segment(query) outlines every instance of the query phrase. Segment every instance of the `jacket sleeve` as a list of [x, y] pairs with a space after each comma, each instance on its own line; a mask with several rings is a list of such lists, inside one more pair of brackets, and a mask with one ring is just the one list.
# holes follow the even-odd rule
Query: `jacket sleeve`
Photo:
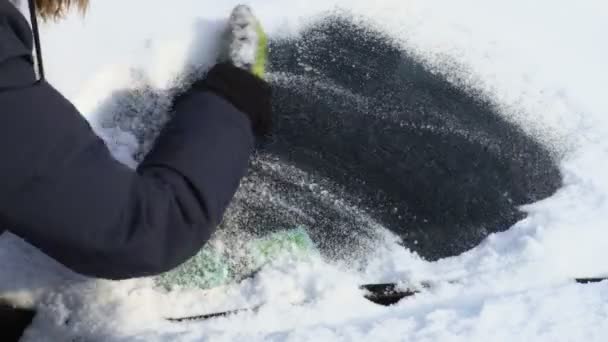
[[0, 224], [70, 268], [82, 274], [105, 278], [118, 279], [157, 274], [171, 269], [195, 254], [209, 238], [234, 194], [247, 167], [254, 140], [249, 118], [227, 101], [213, 93], [200, 90], [191, 92], [176, 104], [174, 117], [164, 129], [155, 146], [136, 171], [114, 160], [103, 141], [93, 131], [77, 110], [49, 84], [42, 82], [32, 84], [33, 70], [30, 58], [15, 56], [0, 61], [0, 79], [4, 80], [0, 95]]
[[246, 116], [224, 100], [210, 93], [193, 93], [177, 106], [174, 119], [168, 124], [154, 148], [135, 172], [114, 159], [101, 139], [96, 136], [74, 107], [50, 86], [45, 83], [1, 93], [0, 154], [4, 158], [0, 170], [0, 215], [9, 229], [46, 253], [79, 273], [106, 278], [126, 278], [156, 274], [175, 267], [196, 253], [209, 238], [236, 190], [245, 171], [253, 141], [250, 125]]

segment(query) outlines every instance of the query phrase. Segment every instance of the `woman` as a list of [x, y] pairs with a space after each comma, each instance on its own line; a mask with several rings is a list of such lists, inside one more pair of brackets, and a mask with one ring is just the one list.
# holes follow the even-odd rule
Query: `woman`
[[[32, 55], [32, 32], [26, 19], [9, 0], [0, 0], [0, 154], [3, 158], [0, 168], [0, 226], [23, 238], [74, 271], [90, 276], [117, 279], [154, 275], [175, 267], [196, 253], [209, 238], [232, 198], [246, 170], [255, 135], [268, 134], [270, 118], [270, 87], [262, 79], [266, 48], [258, 48], [265, 40], [257, 22], [247, 7], [238, 6], [233, 13], [230, 27], [229, 62], [218, 64], [174, 101], [174, 116], [167, 125], [153, 148], [135, 171], [114, 160], [107, 148], [72, 104], [43, 79], [36, 80]], [[36, 0], [38, 14], [44, 18], [59, 18], [73, 5], [85, 11], [87, 0]], [[247, 55], [246, 51], [259, 51], [254, 55]]]

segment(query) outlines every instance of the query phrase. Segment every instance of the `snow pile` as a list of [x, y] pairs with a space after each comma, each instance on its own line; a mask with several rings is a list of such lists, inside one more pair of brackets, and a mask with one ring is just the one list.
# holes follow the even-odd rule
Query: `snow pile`
[[[390, 241], [376, 251], [366, 269], [358, 272], [315, 258], [307, 263], [284, 259], [241, 284], [207, 291], [179, 291], [164, 293], [153, 288], [151, 280], [143, 279], [115, 283], [82, 278], [61, 267], [8, 233], [0, 239], [0, 292], [25, 304], [36, 303], [42, 310], [24, 340], [33, 341], [81, 340], [155, 341], [250, 340], [298, 341], [315, 340], [436, 341], [605, 341], [608, 337], [608, 284], [576, 285], [572, 278], [608, 275], [608, 265], [600, 262], [608, 257], [608, 179], [605, 175], [608, 164], [608, 122], [603, 87], [608, 81], [608, 48], [599, 42], [608, 26], [602, 15], [608, 8], [602, 1], [462, 1], [387, 0], [279, 1], [250, 1], [265, 27], [275, 36], [292, 34], [310, 19], [337, 8], [346, 9], [399, 39], [401, 43], [439, 72], [445, 72], [455, 82], [487, 92], [531, 134], [539, 134], [563, 153], [561, 164], [565, 185], [553, 197], [525, 207], [530, 216], [504, 233], [492, 235], [477, 248], [460, 256], [429, 264]], [[85, 21], [75, 17], [58, 25], [46, 27], [43, 35], [49, 78], [97, 126], [100, 113], [111, 110], [117, 92], [147, 84], [165, 91], [175, 84], [175, 76], [186, 68], [203, 68], [213, 62], [223, 22], [236, 1], [179, 0], [169, 3], [109, 0], [94, 1]], [[356, 284], [398, 280], [435, 280], [437, 287], [390, 308], [379, 307], [363, 299]], [[264, 305], [257, 311], [205, 322], [173, 324], [163, 318]], [[110, 142], [114, 153], [126, 163], [134, 163], [129, 153], [138, 147], [135, 138], [126, 132], [100, 130]]]

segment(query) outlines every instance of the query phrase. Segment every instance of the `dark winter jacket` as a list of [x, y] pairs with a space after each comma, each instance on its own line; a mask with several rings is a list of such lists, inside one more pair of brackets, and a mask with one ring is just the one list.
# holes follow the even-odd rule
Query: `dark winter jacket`
[[[209, 238], [231, 200], [246, 169], [254, 141], [248, 110], [231, 101], [231, 96], [219, 93], [216, 87], [196, 86], [175, 103], [175, 115], [162, 133], [153, 149], [135, 171], [119, 163], [112, 157], [103, 141], [97, 136], [74, 106], [46, 82], [36, 82], [32, 62], [32, 40], [30, 28], [24, 17], [6, 0], [0, 0], [0, 226], [23, 238], [60, 262], [80, 273], [99, 277], [116, 279], [157, 274], [175, 267], [196, 253]], [[263, 89], [262, 94], [269, 94], [269, 89]]]

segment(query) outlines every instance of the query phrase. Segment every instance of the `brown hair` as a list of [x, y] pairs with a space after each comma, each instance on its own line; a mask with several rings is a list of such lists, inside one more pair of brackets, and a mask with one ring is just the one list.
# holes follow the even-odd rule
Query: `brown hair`
[[36, 4], [38, 15], [44, 19], [59, 19], [65, 15], [69, 9], [73, 8], [77, 8], [81, 13], [85, 12], [88, 6], [89, 0], [36, 0]]

